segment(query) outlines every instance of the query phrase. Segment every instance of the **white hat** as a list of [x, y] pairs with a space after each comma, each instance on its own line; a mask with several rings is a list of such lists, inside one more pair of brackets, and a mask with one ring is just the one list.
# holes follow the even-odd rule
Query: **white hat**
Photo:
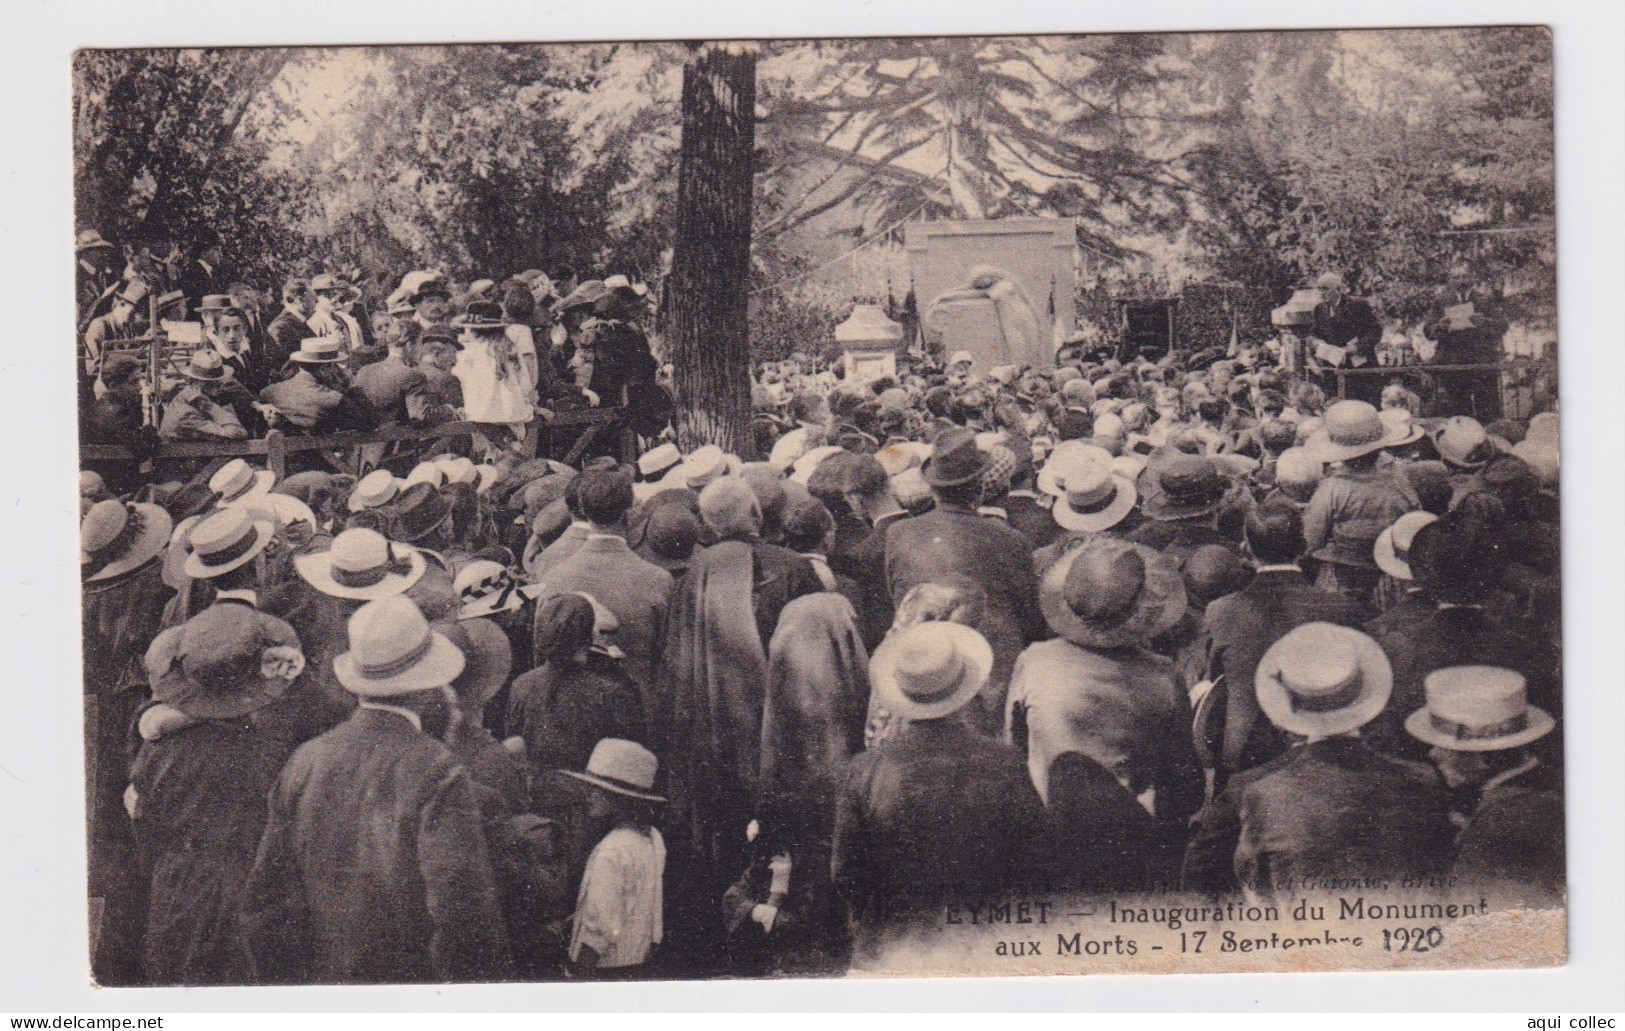
[[1424, 433], [1423, 429], [1412, 421], [1410, 410], [1404, 408], [1386, 408], [1379, 411], [1379, 417], [1392, 441], [1386, 446], [1393, 447], [1402, 446], [1420, 440]]
[[240, 458], [234, 458], [216, 471], [209, 481], [208, 488], [219, 496], [222, 504], [269, 492], [275, 481], [275, 474], [269, 470], [256, 469]]
[[668, 441], [661, 444], [644, 453], [637, 459], [637, 468], [642, 477], [647, 480], [663, 473], [682, 461], [682, 456], [676, 444]]
[[823, 445], [807, 452], [793, 463], [789, 479], [804, 486], [808, 483], [814, 472], [825, 460], [844, 449], [837, 445]]
[[1414, 580], [1414, 572], [1410, 564], [1409, 551], [1416, 535], [1422, 528], [1436, 521], [1439, 517], [1427, 511], [1413, 511], [1401, 516], [1378, 536], [1374, 545], [1374, 560], [1379, 568], [1392, 577], [1402, 580]]
[[348, 622], [349, 650], [333, 658], [333, 671], [344, 688], [362, 697], [386, 697], [450, 685], [462, 671], [466, 661], [462, 652], [442, 635], [432, 630], [416, 603], [400, 595], [372, 601], [358, 609]]
[[458, 619], [468, 619], [493, 615], [498, 612], [511, 612], [521, 607], [526, 599], [513, 573], [500, 563], [492, 560], [476, 560], [463, 567], [454, 577], [453, 584], [459, 603]]
[[245, 508], [228, 507], [208, 515], [191, 528], [189, 539], [191, 554], [186, 558], [184, 569], [186, 575], [196, 579], [208, 579], [238, 568], [252, 561], [264, 549], [275, 533], [275, 528], [268, 522], [252, 519]]
[[226, 507], [243, 509], [252, 519], [269, 523], [278, 530], [284, 530], [293, 525], [301, 522], [308, 525], [313, 535], [320, 530], [315, 513], [301, 500], [290, 495], [273, 492], [265, 495], [254, 496], [234, 502]]
[[478, 480], [478, 473], [474, 463], [469, 458], [460, 456], [452, 456], [439, 459], [434, 463], [442, 471], [446, 484], [476, 484]]
[[1298, 735], [1321, 737], [1345, 733], [1365, 725], [1382, 712], [1392, 692], [1393, 675], [1390, 661], [1375, 640], [1358, 630], [1323, 622], [1309, 622], [1291, 630], [1268, 649], [1257, 666], [1254, 685], [1260, 708], [1276, 727]]
[[1052, 464], [1051, 477], [1060, 493], [1051, 511], [1056, 522], [1064, 529], [1079, 531], [1099, 532], [1116, 525], [1131, 512], [1138, 498], [1133, 482], [1116, 474], [1111, 463], [1074, 450], [1066, 454], [1058, 466]]
[[358, 512], [379, 507], [391, 501], [398, 495], [401, 485], [400, 481], [387, 469], [377, 469], [363, 477], [355, 486], [347, 502], [347, 507], [350, 512]]
[[81, 566], [90, 575], [87, 582], [107, 580], [140, 567], [163, 551], [172, 531], [172, 520], [168, 513], [158, 505], [142, 503], [127, 503], [109, 498], [92, 505], [81, 522]]
[[333, 597], [363, 600], [379, 599], [405, 592], [421, 578], [426, 568], [426, 560], [418, 550], [408, 545], [392, 542], [374, 530], [359, 527], [345, 530], [334, 538], [328, 551], [295, 556], [295, 565], [300, 576], [319, 591]]
[[475, 466], [477, 478], [475, 485], [477, 494], [486, 494], [503, 476], [502, 470], [495, 465], [487, 463], [482, 463]]
[[309, 337], [302, 340], [298, 351], [289, 356], [289, 360], [309, 364], [329, 364], [347, 360], [348, 354], [341, 346], [342, 337], [336, 335]]
[[950, 367], [962, 362], [967, 363], [974, 364], [974, 358], [968, 350], [961, 350], [954, 353], [950, 358], [948, 364]]
[[690, 488], [696, 490], [701, 489], [713, 480], [727, 472], [728, 464], [727, 456], [719, 446], [707, 444], [700, 447], [690, 454], [676, 469], [676, 475]]
[[399, 489], [403, 491], [418, 483], [426, 483], [437, 489], [445, 482], [445, 472], [437, 463], [430, 461], [420, 463], [411, 470], [406, 478], [400, 485]]
[[971, 701], [988, 679], [994, 662], [990, 644], [976, 629], [950, 622], [927, 621], [888, 635], [877, 647], [870, 666], [871, 682], [882, 706], [914, 720], [936, 719], [954, 713]]
[[658, 769], [658, 761], [655, 755], [640, 744], [625, 739], [607, 738], [597, 742], [589, 758], [585, 772], [564, 770], [567, 775], [614, 793], [653, 802], [666, 802], [665, 798], [653, 793], [652, 789]]
[[1050, 454], [1046, 462], [1037, 472], [1036, 485], [1041, 492], [1058, 497], [1065, 491], [1057, 483], [1057, 474], [1060, 469], [1070, 467], [1073, 463], [1093, 461], [1110, 466], [1114, 457], [1103, 448], [1077, 440], [1060, 442]]
[[1527, 703], [1525, 677], [1512, 670], [1489, 666], [1461, 666], [1438, 669], [1427, 675], [1424, 681], [1426, 705], [1406, 718], [1406, 731], [1422, 742], [1454, 751], [1471, 752], [1502, 750], [1526, 745], [1548, 734], [1556, 726], [1553, 716]]

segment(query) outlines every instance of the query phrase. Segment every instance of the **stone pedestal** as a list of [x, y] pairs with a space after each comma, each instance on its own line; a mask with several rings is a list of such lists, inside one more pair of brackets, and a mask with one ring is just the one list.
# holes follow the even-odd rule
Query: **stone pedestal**
[[835, 329], [835, 339], [843, 350], [844, 378], [850, 382], [867, 382], [887, 376], [896, 377], [896, 353], [903, 343], [903, 326], [888, 318], [878, 305], [857, 305], [849, 318]]

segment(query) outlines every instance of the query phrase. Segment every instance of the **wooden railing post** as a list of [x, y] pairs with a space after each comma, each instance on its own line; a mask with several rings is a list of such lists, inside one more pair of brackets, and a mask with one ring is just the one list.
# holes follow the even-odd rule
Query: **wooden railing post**
[[269, 430], [265, 438], [267, 450], [267, 465], [279, 482], [286, 477], [286, 443], [284, 434], [280, 430], [274, 429]]

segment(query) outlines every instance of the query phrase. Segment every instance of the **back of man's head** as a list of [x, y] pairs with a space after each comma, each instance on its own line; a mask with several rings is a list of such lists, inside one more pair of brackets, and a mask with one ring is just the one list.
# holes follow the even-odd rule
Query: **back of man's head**
[[1488, 524], [1471, 513], [1458, 510], [1447, 514], [1426, 528], [1429, 532], [1418, 572], [1422, 580], [1431, 587], [1438, 601], [1463, 603], [1481, 600], [1499, 578], [1501, 564], [1497, 551], [1493, 524]]
[[1244, 523], [1244, 536], [1249, 549], [1257, 561], [1263, 565], [1286, 564], [1296, 562], [1305, 549], [1302, 519], [1298, 511], [1290, 505], [1271, 502], [1258, 507], [1248, 513]]
[[575, 509], [595, 526], [604, 527], [616, 526], [623, 522], [633, 503], [633, 492], [631, 478], [626, 472], [618, 470], [590, 470], [582, 472], [565, 492], [567, 507], [573, 489], [575, 496]]

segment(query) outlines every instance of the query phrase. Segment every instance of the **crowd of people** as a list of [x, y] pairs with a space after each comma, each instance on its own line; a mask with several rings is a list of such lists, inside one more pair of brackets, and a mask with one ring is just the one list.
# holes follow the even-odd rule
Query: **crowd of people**
[[[881, 962], [888, 943], [941, 929], [944, 906], [1011, 894], [1178, 891], [1269, 898], [1316, 878], [1394, 876], [1473, 886], [1512, 905], [1561, 904], [1563, 865], [1557, 418], [1423, 417], [1423, 399], [1396, 382], [1372, 402], [1332, 399], [1256, 345], [1208, 362], [1067, 357], [1051, 369], [980, 367], [971, 355], [899, 355], [896, 375], [858, 382], [827, 358], [801, 354], [754, 369], [752, 462], [710, 444], [683, 452], [654, 412], [635, 462], [589, 450], [575, 467], [518, 448], [538, 408], [630, 402], [660, 378], [636, 320], [644, 294], [622, 277], [543, 289], [533, 277], [449, 289], [444, 277], [414, 272], [394, 291], [373, 335], [334, 275], [285, 285], [283, 312], [264, 327], [238, 291], [198, 297], [207, 332], [149, 431], [162, 439], [233, 439], [270, 424], [312, 433], [336, 425], [480, 423], [478, 438], [365, 446], [360, 477], [312, 456], [282, 478], [241, 458], [88, 463], [79, 481], [95, 975], [105, 984], [336, 983], [836, 973]], [[87, 346], [87, 442], [140, 432], [143, 370]], [[529, 330], [540, 299], [557, 318], [542, 345]]]

